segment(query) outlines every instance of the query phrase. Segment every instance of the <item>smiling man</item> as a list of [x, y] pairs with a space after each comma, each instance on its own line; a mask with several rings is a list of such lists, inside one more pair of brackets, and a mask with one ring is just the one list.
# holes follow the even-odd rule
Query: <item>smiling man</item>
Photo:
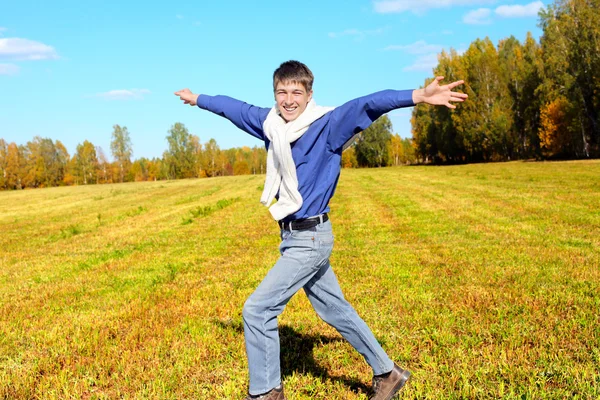
[[202, 108], [228, 119], [242, 130], [263, 141], [268, 150], [266, 179], [261, 200], [279, 226], [282, 241], [279, 247], [281, 256], [245, 304], [242, 313], [250, 379], [248, 399], [285, 400], [280, 371], [280, 352], [277, 319], [290, 299], [298, 290], [303, 289], [315, 310], [324, 321], [334, 327], [365, 359], [374, 372], [371, 400], [389, 400], [405, 385], [411, 373], [396, 365], [381, 347], [368, 327], [344, 297], [329, 261], [334, 241], [328, 203], [334, 194], [340, 173], [342, 152], [346, 143], [382, 115], [394, 109], [413, 106], [421, 102], [455, 108], [450, 102], [463, 102], [468, 95], [451, 91], [463, 81], [440, 86], [442, 77], [438, 77], [424, 89], [412, 90], [386, 90], [352, 100], [335, 109], [317, 106], [312, 98], [313, 75], [307, 66], [297, 61], [286, 61], [274, 72], [273, 85], [276, 104], [273, 108], [261, 108], [224, 96], [196, 95], [187, 88], [174, 93], [186, 104]]

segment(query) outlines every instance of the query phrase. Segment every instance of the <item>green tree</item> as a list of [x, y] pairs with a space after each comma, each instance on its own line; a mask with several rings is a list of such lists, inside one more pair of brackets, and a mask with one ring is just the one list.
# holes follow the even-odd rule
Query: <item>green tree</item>
[[501, 71], [498, 52], [488, 37], [483, 40], [478, 39], [474, 41], [463, 55], [462, 60], [464, 67], [465, 92], [469, 95], [470, 99], [459, 106], [452, 117], [454, 125], [461, 136], [465, 152], [465, 161], [488, 161], [506, 159], [512, 150], [512, 143], [507, 137], [506, 132], [511, 132], [513, 123], [510, 96], [507, 83]]
[[[413, 109], [411, 121], [414, 146], [410, 151], [411, 157], [418, 157], [425, 162], [461, 162], [468, 158], [467, 144], [469, 143], [462, 130], [457, 128], [461, 117], [458, 113], [463, 104], [456, 110], [451, 110], [445, 107], [436, 107], [424, 104]], [[465, 78], [466, 72], [465, 60], [452, 48], [449, 53], [444, 51], [438, 57], [439, 62], [434, 71], [435, 76], [444, 76], [446, 82], [450, 82]], [[469, 93], [469, 85], [459, 88]], [[431, 79], [425, 81], [425, 87], [430, 83]]]
[[360, 134], [355, 146], [356, 156], [359, 166], [364, 167], [380, 167], [390, 165], [390, 160], [388, 147], [392, 136], [392, 124], [386, 114], [378, 119]]
[[168, 132], [170, 133], [166, 138], [170, 147], [164, 154], [164, 158], [165, 162], [168, 166], [169, 172], [169, 176], [174, 179], [189, 178], [197, 176], [196, 162], [199, 143], [198, 139], [193, 137], [182, 123], [175, 123]]
[[[428, 111], [431, 116], [430, 123], [431, 123], [429, 135], [435, 142], [435, 148], [438, 153], [431, 154], [436, 162], [440, 161], [453, 163], [462, 161], [466, 158], [465, 141], [462, 132], [456, 129], [457, 110], [452, 110], [446, 107], [439, 107], [429, 106]], [[446, 84], [448, 83], [462, 79], [466, 73], [463, 60], [453, 48], [449, 53], [443, 51], [438, 58], [439, 62], [434, 71], [434, 76], [444, 76]], [[426, 81], [427, 86], [431, 81]]]
[[411, 131], [416, 149], [417, 157], [424, 163], [434, 162], [438, 152], [435, 140], [435, 127], [432, 122], [433, 112], [430, 105], [424, 104], [413, 108], [411, 119]]
[[218, 158], [220, 151], [220, 149], [215, 139], [211, 138], [204, 146], [204, 160], [203, 158], [204, 165], [204, 169], [206, 172], [207, 176], [211, 177], [216, 176], [219, 169], [218, 162]]
[[109, 183], [113, 181], [111, 164], [102, 148], [98, 145], [96, 148], [96, 153], [98, 161], [98, 172], [97, 177], [98, 183], [104, 184]]
[[98, 160], [95, 146], [89, 141], [85, 140], [82, 144], [77, 144], [76, 152], [74, 156], [75, 164], [75, 173], [73, 174], [76, 178], [76, 183], [83, 183], [84, 185], [93, 183], [97, 183]]
[[498, 53], [501, 75], [506, 84], [512, 100], [511, 111], [513, 122], [508, 131], [504, 132], [504, 141], [506, 145], [504, 156], [509, 160], [517, 158], [519, 154], [525, 153], [521, 145], [524, 141], [524, 123], [522, 109], [525, 102], [523, 90], [525, 78], [525, 64], [523, 54], [523, 48], [519, 41], [512, 35], [508, 38], [500, 41], [498, 47]]
[[131, 139], [127, 127], [120, 127], [118, 124], [113, 126], [112, 138], [110, 146], [112, 155], [118, 165], [119, 173], [118, 172], [119, 182], [123, 182], [131, 165], [131, 158], [133, 153]]
[[542, 48], [535, 40], [529, 31], [523, 47], [524, 77], [523, 84], [521, 90], [521, 99], [519, 115], [518, 117], [523, 128], [523, 132], [520, 145], [522, 149], [521, 153], [523, 157], [540, 157], [540, 141], [538, 136], [538, 132], [540, 127], [540, 110], [543, 104], [540, 89], [542, 85], [542, 72], [543, 68], [542, 53]]

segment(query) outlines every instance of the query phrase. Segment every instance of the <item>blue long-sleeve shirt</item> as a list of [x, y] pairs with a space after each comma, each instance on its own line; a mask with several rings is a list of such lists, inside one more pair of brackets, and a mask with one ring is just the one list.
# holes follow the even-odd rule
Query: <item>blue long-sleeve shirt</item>
[[[328, 203], [334, 194], [340, 174], [342, 147], [351, 137], [369, 127], [377, 118], [394, 109], [414, 106], [412, 99], [412, 90], [385, 90], [352, 100], [329, 112], [314, 122], [300, 138], [291, 144], [292, 155], [296, 168], [299, 192], [303, 200], [302, 208], [283, 219], [287, 221], [306, 218], [330, 211]], [[270, 142], [263, 132], [263, 124], [271, 108], [257, 107], [226, 96], [210, 96], [202, 94], [197, 99], [197, 106], [228, 119], [239, 128], [264, 142], [267, 150]]]

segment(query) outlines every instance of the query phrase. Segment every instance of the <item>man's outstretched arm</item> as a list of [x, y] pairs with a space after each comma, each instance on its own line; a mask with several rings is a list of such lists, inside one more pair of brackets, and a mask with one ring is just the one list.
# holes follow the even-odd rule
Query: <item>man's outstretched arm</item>
[[255, 137], [264, 141], [265, 139], [262, 125], [270, 109], [257, 107], [226, 96], [218, 96], [198, 95], [186, 88], [178, 91], [173, 94], [179, 96], [183, 103], [192, 106], [197, 106], [203, 109], [210, 111], [231, 121], [234, 125]]
[[413, 106], [420, 103], [426, 103], [434, 105], [445, 105], [450, 108], [456, 108], [449, 102], [461, 102], [468, 98], [466, 94], [451, 91], [464, 81], [454, 82], [448, 85], [440, 86], [439, 83], [444, 77], [437, 77], [434, 81], [424, 89], [410, 90], [386, 90], [352, 100], [332, 111], [330, 120], [332, 125], [328, 141], [331, 151], [340, 151], [343, 145], [355, 135], [369, 127], [375, 120], [384, 114], [395, 109]]

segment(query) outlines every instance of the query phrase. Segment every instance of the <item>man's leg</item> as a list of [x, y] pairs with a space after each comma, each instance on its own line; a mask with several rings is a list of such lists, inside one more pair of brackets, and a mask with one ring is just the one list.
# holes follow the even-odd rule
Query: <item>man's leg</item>
[[281, 234], [283, 240], [280, 247], [281, 257], [246, 302], [243, 309], [244, 331], [249, 368], [250, 382], [249, 392], [252, 396], [265, 393], [281, 384], [280, 369], [280, 347], [277, 322], [277, 316], [282, 312], [290, 298], [312, 278], [323, 262], [319, 250], [315, 231], [296, 231], [292, 233], [285, 231]]
[[358, 352], [364, 356], [367, 362], [372, 367], [375, 376], [390, 372], [395, 365], [382, 348], [366, 324], [344, 297], [336, 277], [328, 261], [303, 288], [313, 307], [321, 318], [327, 323], [335, 328]]

